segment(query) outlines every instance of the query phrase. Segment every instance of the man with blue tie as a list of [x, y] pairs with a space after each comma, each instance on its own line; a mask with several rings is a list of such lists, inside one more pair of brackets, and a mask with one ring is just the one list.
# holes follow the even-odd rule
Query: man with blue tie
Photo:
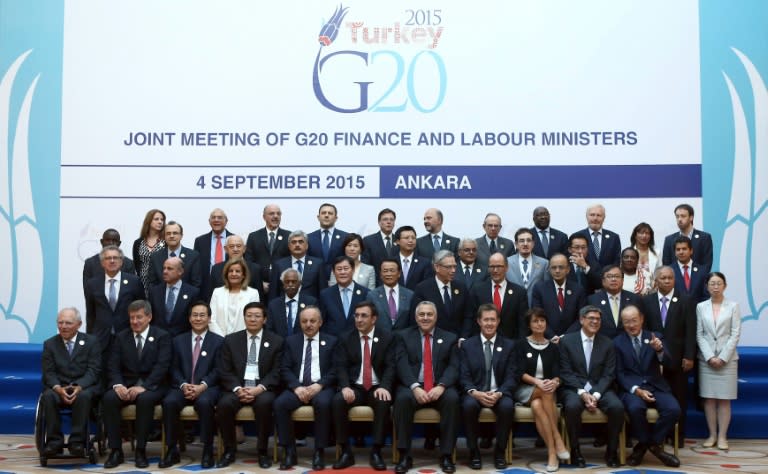
[[577, 232], [585, 237], [590, 241], [589, 250], [589, 255], [601, 266], [620, 263], [621, 243], [619, 235], [614, 232], [603, 228], [603, 225], [606, 214], [605, 209], [602, 205], [596, 204], [587, 209], [586, 215], [588, 227]]
[[322, 259], [323, 263], [323, 278], [327, 281], [330, 277], [333, 263], [337, 257], [344, 255], [344, 251], [342, 244], [347, 234], [348, 233], [335, 227], [338, 217], [338, 212], [336, 206], [330, 203], [324, 203], [319, 207], [317, 218], [320, 225], [320, 228], [312, 232], [307, 236], [308, 248], [307, 254], [311, 256]]
[[182, 281], [184, 270], [183, 261], [178, 257], [170, 257], [163, 265], [163, 282], [153, 286], [150, 290], [150, 300], [153, 310], [153, 325], [162, 328], [170, 333], [174, 337], [190, 329], [188, 314], [189, 305], [200, 298], [198, 289]]
[[337, 284], [325, 289], [321, 292], [319, 300], [320, 308], [324, 316], [326, 332], [337, 337], [354, 328], [354, 308], [356, 304], [365, 300], [369, 290], [352, 279], [354, 268], [354, 261], [351, 257], [339, 256], [333, 264], [333, 271]]
[[294, 268], [301, 276], [301, 284], [302, 290], [313, 297], [318, 298], [321, 290], [327, 287], [328, 277], [323, 278], [322, 259], [308, 255], [307, 235], [302, 230], [294, 230], [288, 237], [289, 256], [276, 261], [273, 266], [271, 273], [271, 281], [269, 287], [269, 300], [277, 298], [283, 290], [281, 282], [279, 278], [285, 269]]
[[554, 228], [550, 227], [550, 212], [546, 207], [538, 206], [533, 211], [533, 220], [534, 226], [530, 228], [534, 238], [534, 246], [533, 253], [543, 258], [549, 259], [554, 255], [558, 253], [567, 254], [568, 242], [568, 236], [563, 232]]
[[568, 258], [571, 267], [567, 279], [577, 284], [583, 288], [587, 296], [602, 288], [602, 272], [601, 267], [589, 252], [589, 239], [580, 233], [574, 233], [569, 237]]
[[183, 228], [180, 223], [174, 221], [170, 221], [165, 225], [164, 236], [167, 248], [154, 253], [151, 257], [150, 281], [153, 285], [162, 282], [162, 271], [164, 262], [169, 258], [178, 257], [182, 259], [184, 263], [185, 272], [183, 278], [184, 281], [199, 289], [203, 283], [203, 279], [202, 275], [203, 271], [199, 253], [193, 249], [185, 247], [181, 244], [183, 237]]
[[399, 284], [412, 290], [414, 290], [418, 284], [433, 275], [429, 258], [419, 257], [416, 252], [417, 241], [416, 232], [414, 228], [410, 226], [400, 226], [395, 233], [395, 240], [399, 251], [396, 257], [400, 262], [401, 266], [401, 276]]
[[413, 291], [399, 284], [401, 274], [400, 263], [397, 259], [387, 258], [382, 261], [379, 273], [382, 285], [370, 291], [365, 299], [375, 305], [377, 314], [376, 323], [377, 327], [389, 331], [397, 331], [408, 326], [410, 318], [409, 312], [413, 295]]
[[396, 214], [394, 210], [386, 208], [379, 212], [378, 219], [379, 231], [366, 236], [363, 240], [364, 251], [362, 257], [363, 262], [370, 264], [374, 267], [377, 275], [380, 269], [380, 265], [385, 258], [390, 258], [395, 257], [397, 253], [397, 249], [393, 232], [396, 220]]
[[271, 300], [268, 306], [268, 317], [266, 325], [266, 329], [279, 335], [284, 338], [301, 330], [300, 323], [298, 315], [305, 307], [317, 305], [317, 300], [313, 297], [301, 291], [301, 275], [294, 268], [288, 268], [281, 273], [280, 278], [283, 294], [278, 297]]
[[478, 244], [474, 239], [468, 238], [463, 238], [460, 242], [458, 252], [459, 259], [457, 271], [455, 277], [457, 279], [462, 279], [469, 291], [476, 285], [488, 279], [487, 264], [488, 266], [488, 259], [481, 261], [478, 257]]
[[450, 250], [456, 257], [458, 252], [459, 238], [449, 235], [443, 231], [443, 214], [439, 209], [433, 208], [425, 210], [424, 219], [424, 226], [428, 234], [418, 238], [417, 243], [417, 254], [423, 258], [430, 259], [434, 253], [440, 250]]

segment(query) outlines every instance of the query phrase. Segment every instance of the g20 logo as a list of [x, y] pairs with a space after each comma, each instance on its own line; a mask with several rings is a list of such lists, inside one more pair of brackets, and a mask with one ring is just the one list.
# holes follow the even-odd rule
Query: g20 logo
[[[339, 6], [331, 18], [322, 28], [318, 40], [320, 45], [315, 61], [313, 75], [313, 87], [316, 98], [327, 109], [341, 113], [356, 113], [364, 111], [377, 112], [404, 112], [409, 104], [420, 113], [432, 113], [442, 105], [445, 97], [447, 77], [444, 63], [440, 55], [432, 51], [421, 51], [413, 56], [406, 66], [406, 59], [398, 52], [391, 50], [380, 50], [370, 53], [352, 50], [338, 51], [322, 56], [323, 48], [330, 46], [337, 37], [341, 22], [349, 9]], [[376, 98], [369, 95], [369, 86], [375, 82], [369, 81], [356, 81], [349, 77], [349, 86], [356, 89], [358, 98], [352, 107], [344, 107], [330, 101], [322, 89], [321, 78], [324, 68], [329, 67], [336, 61], [347, 61], [351, 59], [363, 63], [365, 67], [380, 62], [393, 64], [392, 73], [387, 79], [386, 90]], [[419, 90], [425, 90], [424, 84], [417, 88], [419, 77], [418, 72], [426, 62], [432, 62], [435, 69], [437, 78], [436, 95], [431, 104], [428, 99], [419, 96]], [[394, 92], [401, 91], [404, 86], [407, 99], [398, 102], [391, 97]]]

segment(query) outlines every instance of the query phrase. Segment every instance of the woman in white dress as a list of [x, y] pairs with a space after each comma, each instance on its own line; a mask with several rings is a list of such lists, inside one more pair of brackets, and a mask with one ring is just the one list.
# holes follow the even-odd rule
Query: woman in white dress
[[[343, 241], [343, 249], [346, 256], [350, 257], [354, 260], [355, 264], [353, 275], [353, 280], [360, 285], [374, 290], [376, 279], [375, 270], [373, 266], [363, 263], [360, 258], [364, 250], [363, 238], [359, 234], [353, 233], [349, 233]], [[336, 285], [336, 280], [332, 272], [329, 281], [329, 286]]]
[[639, 256], [638, 263], [638, 269], [642, 270], [651, 277], [647, 286], [653, 288], [653, 276], [657, 268], [661, 266], [661, 260], [655, 250], [655, 239], [654, 232], [651, 226], [645, 222], [640, 222], [633, 230], [630, 238], [631, 246], [638, 251]]
[[652, 292], [651, 275], [647, 270], [643, 269], [638, 265], [639, 253], [635, 248], [627, 247], [621, 252], [621, 262], [620, 267], [624, 275], [623, 288], [622, 289], [642, 296]]
[[716, 445], [720, 450], [728, 450], [727, 433], [731, 417], [731, 400], [737, 398], [738, 353], [737, 349], [741, 328], [741, 319], [738, 303], [725, 299], [726, 277], [719, 272], [712, 272], [707, 278], [706, 284], [711, 298], [700, 303], [696, 307], [697, 321], [697, 336], [699, 368], [699, 394], [704, 400], [705, 415], [710, 436], [703, 443], [704, 448]]
[[214, 289], [210, 303], [212, 314], [209, 329], [213, 332], [223, 336], [245, 329], [243, 309], [248, 302], [259, 302], [259, 294], [256, 289], [249, 287], [250, 276], [248, 268], [241, 258], [228, 260], [224, 266], [222, 274], [224, 286]]

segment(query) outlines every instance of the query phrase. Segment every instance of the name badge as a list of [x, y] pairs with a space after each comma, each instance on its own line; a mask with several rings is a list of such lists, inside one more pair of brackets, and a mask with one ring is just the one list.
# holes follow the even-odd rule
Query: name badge
[[258, 379], [259, 377], [258, 370], [258, 366], [254, 364], [247, 364], [246, 367], [244, 376], [244, 380], [249, 380], [254, 381]]

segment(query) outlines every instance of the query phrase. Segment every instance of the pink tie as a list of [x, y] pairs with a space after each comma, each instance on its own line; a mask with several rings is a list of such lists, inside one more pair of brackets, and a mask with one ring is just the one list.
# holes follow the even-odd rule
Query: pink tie
[[195, 371], [197, 362], [201, 352], [201, 336], [197, 335], [195, 339], [195, 344], [193, 349], [192, 362], [191, 383], [194, 384], [195, 378]]
[[217, 234], [216, 237], [215, 259], [215, 263], [221, 263], [223, 260], [223, 249], [221, 240], [222, 238], [221, 234]]
[[390, 289], [388, 300], [388, 307], [392, 324], [394, 324], [397, 318], [397, 309], [395, 300], [394, 295], [394, 289]]

